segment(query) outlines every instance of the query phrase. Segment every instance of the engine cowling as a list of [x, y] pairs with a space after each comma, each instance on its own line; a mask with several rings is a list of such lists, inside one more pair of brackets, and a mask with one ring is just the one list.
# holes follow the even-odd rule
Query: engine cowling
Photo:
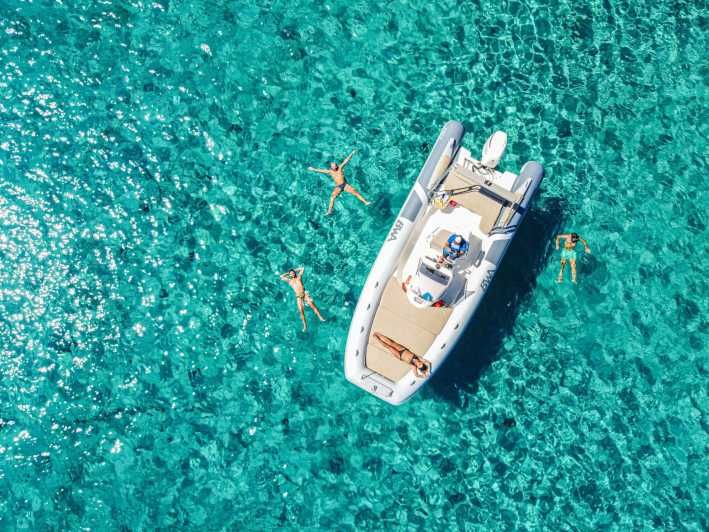
[[484, 146], [482, 151], [481, 162], [483, 166], [493, 169], [496, 168], [504, 154], [507, 144], [507, 134], [502, 131], [497, 131], [489, 137]]

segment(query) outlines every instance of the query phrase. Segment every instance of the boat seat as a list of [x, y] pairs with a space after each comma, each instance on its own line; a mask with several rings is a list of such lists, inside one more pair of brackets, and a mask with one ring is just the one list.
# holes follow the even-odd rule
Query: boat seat
[[[411, 370], [411, 366], [399, 360], [395, 357], [373, 337], [373, 333], [378, 332], [405, 346], [418, 356], [424, 356], [436, 336], [422, 327], [417, 327], [398, 313], [380, 305], [374, 319], [368, 344], [366, 360], [367, 367], [376, 371], [393, 381], [397, 381]], [[379, 350], [372, 350], [374, 346]]]
[[411, 366], [397, 359], [373, 337], [373, 332], [378, 332], [407, 347], [418, 356], [424, 356], [435, 339], [445, 325], [452, 312], [452, 308], [419, 308], [412, 306], [402, 288], [400, 280], [392, 276], [385, 288], [369, 334], [365, 365], [395, 383], [411, 371]]
[[[482, 249], [482, 240], [470, 233], [462, 236], [468, 241], [468, 250], [464, 256], [457, 260], [461, 260], [467, 257], [470, 257], [477, 261]], [[439, 229], [432, 237], [430, 243], [431, 248], [438, 252], [442, 252], [443, 249], [447, 244], [449, 238], [453, 233], [444, 229]]]
[[488, 181], [465, 168], [457, 167], [455, 172], [459, 177], [473, 185], [479, 185], [485, 193], [495, 198], [504, 203], [515, 204], [519, 204], [523, 196], [514, 192], [513, 192], [493, 182]]
[[381, 375], [394, 382], [399, 380], [408, 374], [412, 370], [411, 366], [396, 358], [377, 341], [373, 338], [370, 338], [367, 348], [366, 364], [368, 369], [372, 370]]
[[[479, 227], [483, 234], [488, 234], [496, 224], [503, 206], [500, 202], [478, 191], [470, 191], [456, 194], [451, 198], [457, 203], [480, 217]], [[461, 178], [457, 172], [451, 172], [446, 179], [443, 185], [445, 191], [455, 190], [472, 186], [473, 184]]]
[[437, 251], [442, 251], [447, 244], [448, 239], [453, 233], [444, 229], [440, 229], [432, 237], [430, 242], [430, 246]]
[[[486, 182], [467, 169], [459, 166], [450, 172], [443, 185], [445, 191], [478, 187], [478, 190], [472, 190], [457, 193], [452, 197], [458, 203], [472, 212], [479, 215], [481, 219], [479, 223], [481, 231], [485, 234], [489, 234], [493, 227], [501, 223], [505, 226], [509, 221], [521, 202], [523, 194], [517, 194], [494, 183]], [[506, 210], [502, 221], [500, 215]]]

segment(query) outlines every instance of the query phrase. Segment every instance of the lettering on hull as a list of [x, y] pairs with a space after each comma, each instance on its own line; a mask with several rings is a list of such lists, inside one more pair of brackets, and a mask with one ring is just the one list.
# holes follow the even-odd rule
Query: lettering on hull
[[401, 220], [397, 220], [397, 221], [391, 231], [387, 240], [388, 241], [393, 241], [397, 240], [399, 232], [400, 232], [403, 227], [403, 223]]
[[494, 276], [496, 270], [494, 268], [489, 270], [488, 270], [485, 276], [480, 285], [483, 290], [487, 290]]

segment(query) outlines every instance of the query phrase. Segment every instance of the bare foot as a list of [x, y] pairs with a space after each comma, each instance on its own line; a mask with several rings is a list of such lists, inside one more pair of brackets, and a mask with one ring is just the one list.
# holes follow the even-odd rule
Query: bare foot
[[556, 282], [560, 284], [561, 283], [563, 282], [563, 277], [559, 276], [559, 278], [558, 276]]

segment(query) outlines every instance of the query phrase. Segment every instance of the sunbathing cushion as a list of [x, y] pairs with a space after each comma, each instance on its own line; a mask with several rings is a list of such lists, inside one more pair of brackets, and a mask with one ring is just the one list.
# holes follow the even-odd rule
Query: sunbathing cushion
[[[480, 192], [475, 191], [456, 194], [451, 198], [463, 207], [480, 216], [479, 226], [482, 233], [488, 234], [495, 224], [503, 207], [502, 203]], [[470, 183], [464, 180], [456, 173], [450, 173], [443, 186], [445, 190], [452, 190], [470, 187]]]

